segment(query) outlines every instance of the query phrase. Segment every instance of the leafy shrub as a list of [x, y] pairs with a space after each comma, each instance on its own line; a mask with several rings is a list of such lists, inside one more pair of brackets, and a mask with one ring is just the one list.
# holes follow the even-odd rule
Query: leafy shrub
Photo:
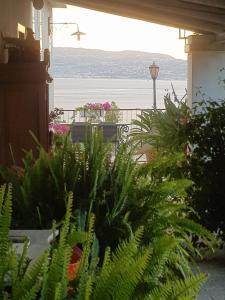
[[203, 102], [195, 107], [195, 112], [187, 126], [189, 143], [192, 147], [191, 155], [189, 157], [190, 177], [194, 182], [195, 184], [190, 192], [190, 203], [196, 210], [200, 216], [202, 224], [211, 230], [217, 231], [219, 229], [225, 232], [225, 184], [224, 186], [225, 175], [225, 101], [220, 104], [213, 102]]
[[[24, 160], [24, 169], [21, 175], [10, 170], [3, 174], [6, 181], [13, 183], [14, 206], [13, 223], [14, 227], [43, 228], [50, 227], [52, 218], [59, 222], [66, 212], [65, 199], [67, 191], [72, 191], [75, 196], [74, 205], [75, 216], [81, 226], [81, 230], [86, 230], [90, 214], [96, 214], [95, 232], [100, 244], [100, 255], [102, 259], [105, 248], [109, 246], [114, 250], [119, 242], [137, 230], [140, 226], [144, 226], [144, 240], [146, 244], [152, 241], [156, 236], [160, 237], [170, 232], [171, 236], [184, 236], [188, 233], [199, 234], [207, 239], [211, 239], [210, 234], [202, 228], [189, 222], [188, 218], [190, 210], [185, 204], [186, 188], [190, 186], [191, 182], [181, 178], [181, 171], [176, 171], [177, 167], [171, 166], [182, 163], [182, 159], [174, 156], [157, 162], [153, 165], [140, 166], [133, 159], [133, 153], [125, 145], [121, 146], [113, 160], [109, 149], [102, 141], [102, 137], [97, 132], [84, 144], [73, 144], [69, 141], [65, 142], [64, 146], [55, 150], [51, 156], [42, 149], [38, 160], [34, 160], [30, 152]], [[183, 247], [188, 247], [189, 241]]]
[[131, 134], [132, 140], [136, 141], [137, 144], [146, 143], [151, 145], [160, 152], [167, 153], [180, 151], [184, 151], [187, 143], [186, 126], [190, 113], [189, 109], [185, 102], [186, 101], [180, 101], [175, 98], [173, 102], [169, 93], [164, 98], [165, 110], [156, 110], [144, 111], [140, 116], [139, 114], [139, 119], [133, 121], [133, 124], [136, 126], [133, 130]]
[[116, 103], [117, 102], [112, 101], [111, 104], [111, 110], [107, 110], [105, 113], [105, 122], [112, 122], [117, 123], [119, 122], [121, 118], [121, 114], [119, 110], [119, 108]]
[[0, 298], [4, 299], [21, 300], [29, 300], [42, 299], [49, 300], [54, 299], [58, 300], [65, 299], [91, 299], [95, 300], [108, 299], [150, 299], [154, 300], [163, 299], [167, 300], [174, 299], [193, 299], [197, 296], [200, 286], [206, 279], [205, 275], [201, 274], [195, 275], [191, 274], [185, 279], [176, 279], [171, 272], [168, 275], [164, 268], [170, 260], [177, 241], [168, 237], [163, 237], [154, 241], [150, 247], [141, 247], [140, 243], [143, 231], [141, 227], [132, 237], [121, 243], [112, 255], [109, 247], [105, 250], [103, 264], [99, 265], [98, 257], [92, 255], [92, 249], [94, 237], [93, 232], [93, 216], [91, 216], [89, 223], [89, 228], [85, 239], [82, 243], [83, 247], [83, 253], [80, 262], [78, 272], [74, 279], [70, 281], [68, 275], [68, 266], [72, 250], [71, 246], [80, 241], [81, 232], [74, 230], [71, 224], [72, 195], [68, 194], [66, 215], [60, 233], [58, 242], [54, 241], [53, 246], [49, 249], [28, 268], [24, 268], [27, 250], [27, 244], [25, 244], [23, 255], [19, 258], [8, 238], [9, 229], [11, 217], [11, 187], [8, 191], [5, 186], [0, 189], [0, 283]]
[[[135, 166], [130, 153], [126, 151], [125, 147], [121, 147], [114, 160], [110, 159], [112, 155], [110, 147], [102, 142], [102, 137], [95, 133], [87, 143], [83, 144], [73, 144], [67, 139], [62, 147], [56, 148], [51, 155], [47, 153], [41, 148], [39, 158], [35, 160], [31, 152], [27, 153], [24, 159], [24, 170], [2, 170], [3, 181], [12, 182], [13, 186], [14, 200], [14, 227], [46, 228], [51, 226], [51, 219], [61, 220], [65, 213], [65, 195], [67, 191], [72, 191], [76, 197], [75, 208], [80, 209], [83, 213], [87, 213], [93, 210], [101, 216], [107, 216], [105, 223], [112, 225], [127, 198], [127, 192], [131, 184], [132, 173]], [[118, 220], [117, 225], [126, 226]], [[104, 223], [100, 227], [104, 232]], [[118, 232], [123, 231], [122, 228]]]

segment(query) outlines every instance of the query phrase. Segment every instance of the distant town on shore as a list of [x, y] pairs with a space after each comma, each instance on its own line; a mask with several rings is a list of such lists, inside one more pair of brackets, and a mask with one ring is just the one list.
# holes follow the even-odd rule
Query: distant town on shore
[[77, 48], [55, 47], [53, 50], [53, 62], [52, 64], [53, 76], [59, 78], [94, 78], [123, 79], [150, 79], [149, 66], [154, 60], [159, 65], [160, 69], [158, 80], [186, 80], [186, 72], [187, 64], [185, 60], [175, 58], [171, 56], [164, 54], [135, 51], [130, 51], [130, 50], [115, 52], [117, 51], [105, 51], [101, 50]]

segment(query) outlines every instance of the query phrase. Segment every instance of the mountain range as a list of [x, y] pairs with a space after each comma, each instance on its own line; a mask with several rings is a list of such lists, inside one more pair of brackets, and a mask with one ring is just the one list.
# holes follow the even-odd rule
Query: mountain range
[[127, 50], [118, 52], [114, 51], [109, 51], [90, 49], [77, 48], [55, 47], [52, 54], [52, 69], [54, 77], [67, 78], [100, 78], [123, 79], [150, 79], [149, 69], [149, 65], [151, 65], [153, 61], [160, 67], [158, 79], [165, 80], [186, 80], [186, 66], [187, 64], [185, 60], [177, 59], [171, 56], [165, 54], [134, 51]]

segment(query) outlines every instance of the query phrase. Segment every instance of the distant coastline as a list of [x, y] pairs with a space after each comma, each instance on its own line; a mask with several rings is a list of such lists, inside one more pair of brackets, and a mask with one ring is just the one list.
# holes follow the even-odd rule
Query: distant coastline
[[88, 49], [74, 48], [57, 47], [53, 48], [52, 75], [56, 78], [96, 79], [125, 79], [148, 80], [150, 76], [149, 71], [149, 66], [154, 60], [159, 66], [160, 68], [158, 80], [186, 80], [186, 60], [177, 59], [165, 54], [143, 52], [137, 51], [123, 51], [119, 52]]

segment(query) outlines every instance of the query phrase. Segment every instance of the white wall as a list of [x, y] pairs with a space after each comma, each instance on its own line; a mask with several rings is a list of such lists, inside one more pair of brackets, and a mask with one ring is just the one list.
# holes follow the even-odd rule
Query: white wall
[[[48, 27], [48, 19], [49, 17], [52, 18], [52, 7], [49, 2], [45, 0], [45, 4], [43, 9], [42, 10], [42, 22], [43, 26], [42, 31], [42, 45], [43, 49], [49, 49], [50, 53], [50, 67], [48, 71], [50, 75], [51, 77], [52, 75], [52, 68], [51, 63], [52, 57], [51, 52], [52, 54], [52, 36], [49, 36]], [[54, 108], [54, 81], [51, 83], [49, 83], [49, 111], [52, 111]]]
[[201, 101], [203, 96], [207, 100], [220, 101], [225, 99], [225, 85], [223, 81], [225, 78], [225, 70], [222, 69], [225, 68], [225, 51], [197, 51], [188, 54], [188, 98], [192, 103]]
[[[40, 11], [34, 10], [34, 27], [35, 35], [36, 39], [40, 39], [41, 43], [41, 47], [42, 57], [43, 60], [43, 55], [44, 49], [49, 49], [51, 55], [52, 47], [52, 36], [49, 36], [48, 27], [48, 17], [52, 18], [52, 7], [50, 3], [46, 0], [44, 2], [44, 7]], [[50, 111], [54, 109], [54, 80], [53, 82], [49, 84], [49, 109]], [[50, 64], [49, 73], [51, 76], [52, 70], [51, 65]], [[49, 22], [52, 22], [51, 18]]]

